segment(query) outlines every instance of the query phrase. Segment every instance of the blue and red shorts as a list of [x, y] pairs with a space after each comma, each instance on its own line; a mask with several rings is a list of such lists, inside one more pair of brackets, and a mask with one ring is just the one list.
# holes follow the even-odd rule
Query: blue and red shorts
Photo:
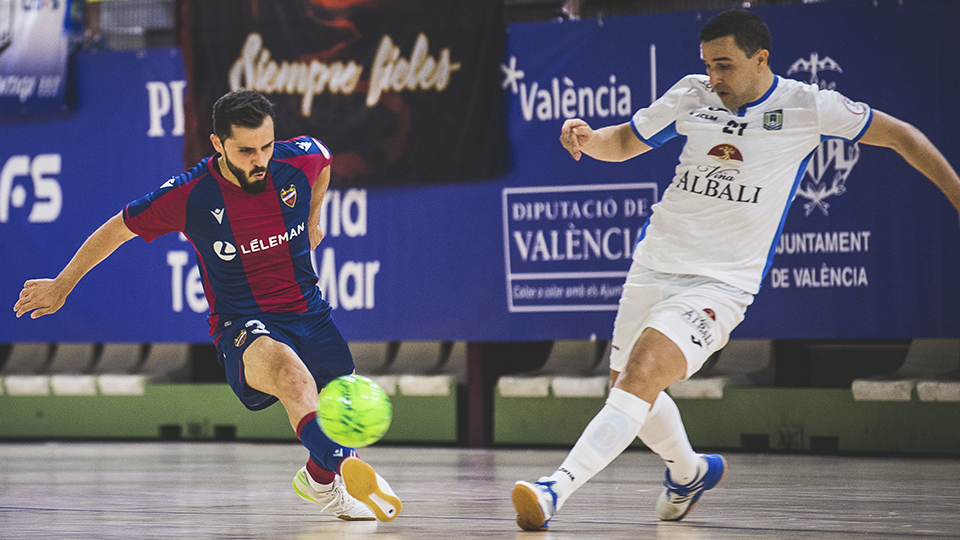
[[218, 359], [225, 369], [227, 381], [242, 403], [250, 410], [261, 410], [278, 401], [276, 397], [250, 387], [247, 383], [244, 375], [243, 354], [256, 339], [267, 337], [288, 345], [299, 357], [314, 377], [318, 389], [322, 389], [328, 382], [340, 376], [354, 372], [354, 364], [350, 350], [327, 308], [316, 312], [302, 313], [266, 313], [222, 319], [214, 337], [218, 352]]

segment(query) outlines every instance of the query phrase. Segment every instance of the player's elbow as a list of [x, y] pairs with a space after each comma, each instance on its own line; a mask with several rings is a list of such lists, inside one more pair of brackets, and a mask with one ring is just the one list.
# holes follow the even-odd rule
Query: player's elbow
[[879, 111], [875, 111], [874, 121], [878, 129], [871, 133], [867, 132], [871, 137], [864, 137], [864, 143], [890, 148], [903, 156], [922, 145], [926, 138], [918, 129], [909, 123]]

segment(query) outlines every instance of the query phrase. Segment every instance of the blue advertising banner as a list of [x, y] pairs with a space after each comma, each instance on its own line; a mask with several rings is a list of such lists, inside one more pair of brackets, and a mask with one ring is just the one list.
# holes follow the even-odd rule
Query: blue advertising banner
[[623, 260], [630, 260], [641, 231], [636, 223], [649, 217], [650, 205], [659, 200], [656, 183], [610, 184], [508, 188], [503, 190], [504, 237], [509, 312], [592, 311], [615, 311], [626, 273], [623, 269]]
[[62, 113], [65, 108], [67, 82], [68, 44], [67, 23], [72, 0], [0, 0], [0, 119], [20, 119]]
[[78, 55], [77, 113], [51, 122], [12, 125], [0, 124], [0, 265], [4, 270], [0, 285], [3, 306], [0, 342], [23, 341], [203, 341], [206, 333], [191, 320], [184, 321], [181, 313], [171, 309], [171, 272], [164, 247], [183, 251], [185, 244], [172, 234], [149, 245], [135, 238], [85, 276], [59, 313], [36, 320], [16, 319], [11, 309], [26, 279], [57, 276], [89, 234], [133, 199], [159, 186], [174, 172], [182, 171], [183, 97], [185, 82], [181, 53], [176, 48]]
[[[618, 297], [638, 233], [675, 174], [682, 137], [624, 164], [572, 159], [557, 141], [563, 120], [579, 116], [595, 127], [625, 122], [686, 74], [703, 72], [696, 35], [711, 13], [692, 12], [511, 25], [501, 70], [512, 162], [508, 174], [482, 182], [361, 188], [335, 183], [327, 194], [321, 224], [327, 235], [315, 253], [320, 285], [347, 340], [517, 340], [609, 338]], [[734, 338], [869, 338], [960, 337], [960, 320], [951, 313], [959, 303], [960, 231], [957, 213], [935, 186], [889, 149], [827, 141], [817, 151], [799, 186], [760, 292]], [[184, 70], [178, 50], [80, 55], [77, 115], [51, 123], [0, 127], [0, 262], [5, 270], [0, 295], [10, 309], [25, 279], [55, 276], [91, 231], [125, 205], [182, 170]], [[934, 142], [956, 168], [960, 163], [960, 110], [952, 105], [960, 75], [938, 59], [960, 57], [960, 44], [951, 25], [960, 18], [960, 3], [946, 2], [853, 1], [755, 8], [774, 32], [771, 66], [776, 74], [832, 89], [914, 124]], [[192, 245], [175, 234], [147, 244], [135, 238], [87, 275], [58, 314], [33, 321], [0, 314], [0, 341], [207, 341], [206, 306]]]

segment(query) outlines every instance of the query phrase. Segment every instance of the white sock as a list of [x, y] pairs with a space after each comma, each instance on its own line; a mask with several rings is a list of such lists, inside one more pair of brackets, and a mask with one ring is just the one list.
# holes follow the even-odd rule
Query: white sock
[[618, 388], [612, 388], [603, 408], [588, 425], [581, 436], [560, 467], [549, 479], [557, 481], [553, 488], [558, 497], [557, 511], [570, 495], [610, 463], [629, 446], [640, 431], [651, 405], [636, 396]]
[[322, 493], [329, 491], [334, 487], [335, 481], [328, 484], [322, 484], [314, 480], [308, 472], [306, 475], [309, 485], [316, 491]]
[[700, 460], [698, 455], [693, 450], [690, 444], [677, 407], [671, 397], [664, 392], [660, 392], [639, 433], [639, 437], [644, 444], [662, 458], [669, 469], [672, 482], [683, 485], [693, 481], [697, 474]]

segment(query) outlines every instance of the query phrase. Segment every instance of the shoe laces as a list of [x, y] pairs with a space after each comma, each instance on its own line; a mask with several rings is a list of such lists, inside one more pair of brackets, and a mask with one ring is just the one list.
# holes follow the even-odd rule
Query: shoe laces
[[688, 498], [702, 487], [703, 475], [699, 475], [692, 480], [689, 484], [683, 485], [675, 484], [670, 477], [669, 470], [668, 468], [663, 485], [665, 485], [667, 496], [675, 500], [682, 500]]
[[334, 485], [328, 493], [329, 493], [332, 498], [321, 510], [321, 512], [325, 511], [328, 507], [334, 506], [334, 509], [345, 509], [345, 486], [340, 482], [335, 481]]

